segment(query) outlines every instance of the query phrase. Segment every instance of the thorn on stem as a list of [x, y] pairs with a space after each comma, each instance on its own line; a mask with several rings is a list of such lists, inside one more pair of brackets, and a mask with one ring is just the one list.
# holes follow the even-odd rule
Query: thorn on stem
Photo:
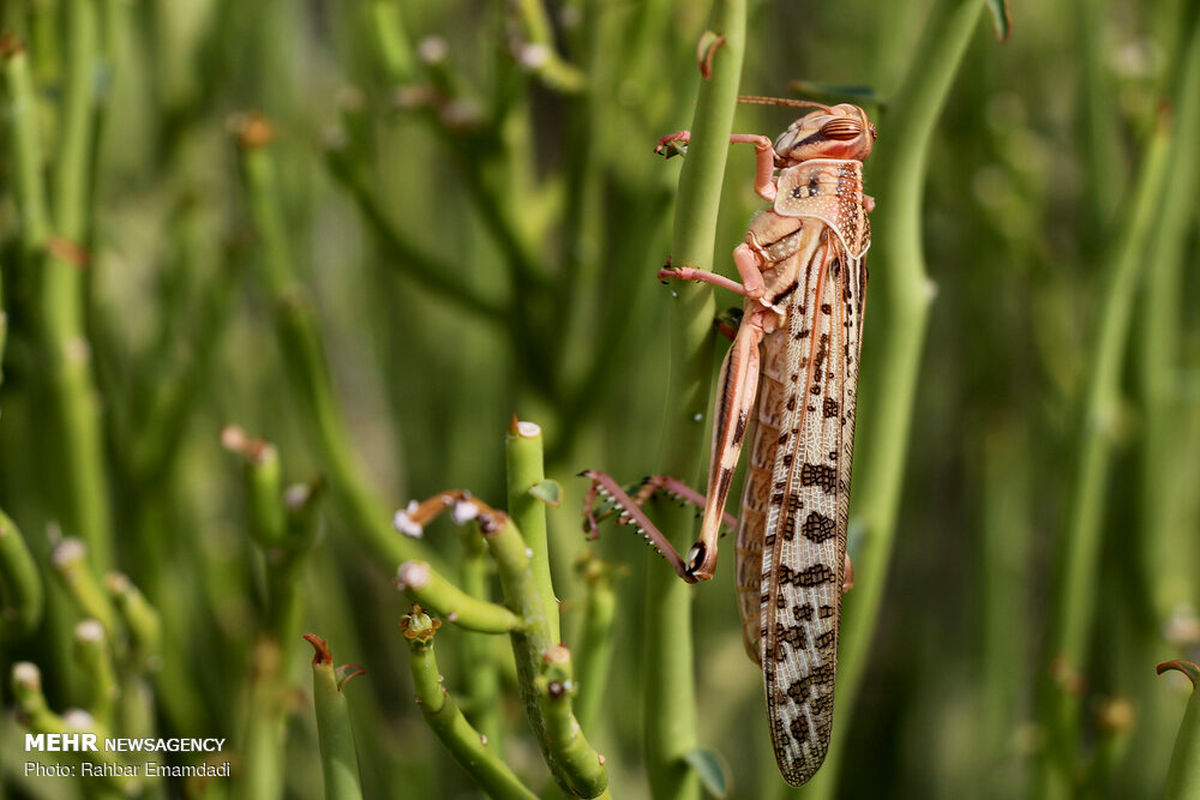
[[712, 77], [712, 64], [715, 53], [726, 41], [725, 35], [719, 35], [712, 31], [705, 31], [700, 37], [697, 48], [697, 59], [700, 72], [703, 78], [708, 79]]

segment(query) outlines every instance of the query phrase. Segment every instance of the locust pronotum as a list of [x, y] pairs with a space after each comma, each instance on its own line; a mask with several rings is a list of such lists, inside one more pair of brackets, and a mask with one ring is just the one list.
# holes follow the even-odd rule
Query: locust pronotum
[[[816, 108], [795, 122], [773, 143], [766, 136], [734, 134], [730, 141], [755, 144], [757, 194], [774, 205], [756, 216], [733, 256], [741, 282], [691, 267], [663, 268], [660, 278], [704, 281], [745, 295], [743, 319], [719, 374], [706, 499], [666, 475], [649, 478], [632, 499], [609, 476], [591, 471], [588, 517], [598, 492], [612, 498], [621, 521], [634, 523], [688, 583], [712, 577], [716, 564], [718, 539], [731, 483], [745, 440], [752, 445], [737, 531], [737, 588], [747, 650], [762, 667], [774, 750], [783, 776], [792, 786], [806, 782], [821, 765], [830, 744], [841, 596], [849, 582], [846, 536], [860, 347], [867, 274], [864, 257], [870, 243], [868, 215], [875, 203], [862, 192], [862, 167], [877, 134], [859, 107], [744, 96], [742, 102]], [[704, 506], [700, 535], [685, 560], [640, 511], [644, 501], [659, 488]], [[690, 137], [686, 130], [661, 138], [657, 150]]]

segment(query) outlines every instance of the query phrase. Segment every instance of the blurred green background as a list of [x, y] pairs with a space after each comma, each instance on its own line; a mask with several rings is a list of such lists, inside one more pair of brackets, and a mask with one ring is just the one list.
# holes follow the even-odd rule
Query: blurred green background
[[[366, 797], [471, 797], [478, 790], [427, 729], [415, 705], [399, 620], [411, 605], [390, 583], [402, 553], [389, 529], [392, 510], [449, 487], [504, 507], [504, 435], [513, 413], [544, 428], [547, 472], [565, 491], [550, 517], [550, 552], [567, 644], [576, 647], [587, 586], [571, 565], [586, 547], [615, 567], [617, 603], [606, 689], [587, 736], [606, 757], [613, 797], [649, 797], [641, 736], [646, 675], [643, 585], [675, 579], [666, 564], [620, 527], [590, 546], [579, 531], [587, 467], [632, 480], [662, 468], [669, 290], [654, 278], [669, 253], [678, 164], [652, 155], [656, 138], [689, 125], [700, 79], [695, 54], [709, 4], [656, 0], [484, 3], [378, 0], [297, 3], [220, 0], [8, 0], [3, 6], [5, 85], [0, 174], [3, 382], [0, 386], [0, 506], [28, 544], [37, 573], [4, 567], [2, 763], [6, 797], [110, 797], [94, 783], [23, 778], [23, 724], [7, 677], [17, 660], [38, 664], [53, 711], [88, 705], [91, 680], [72, 651], [72, 627], [90, 609], [51, 559], [62, 536], [85, 540], [92, 572], [124, 571], [162, 619], [155, 653], [139, 654], [136, 622], [115, 623], [123, 711], [113, 724], [175, 736], [229, 736], [235, 778], [145, 787], [149, 797], [322, 797], [304, 630], [329, 639], [335, 660], [367, 667], [347, 689]], [[998, 42], [982, 2], [854, 3], [750, 2], [742, 92], [787, 95], [794, 80], [824, 87], [865, 87], [882, 149], [911, 112], [933, 126], [925, 154], [889, 152], [886, 164], [908, 164], [929, 286], [906, 287], [929, 299], [911, 413], [883, 431], [880, 409], [898, 401], [884, 375], [897, 273], [876, 227], [863, 357], [856, 489], [884, 439], [900, 440], [902, 467], [887, 474], [900, 505], [868, 525], [852, 501], [851, 550], [871, 566], [844, 604], [869, 603], [851, 714], [840, 697], [836, 756], [806, 795], [837, 797], [1160, 797], [1188, 686], [1153, 673], [1157, 662], [1198, 655], [1200, 335], [1197, 275], [1200, 8], [1192, 1], [1018, 3], [1007, 42]], [[692, 588], [700, 742], [723, 755], [737, 798], [784, 796], [770, 750], [759, 672], [742, 651], [729, 538], [715, 580]], [[286, 483], [324, 478], [317, 543], [301, 518], [299, 539], [268, 541], [253, 484], [262, 474], [220, 445], [227, 423], [274, 444]], [[921, 79], [922, 33], [953, 13], [969, 23], [944, 107], [913, 110], [893, 101]], [[730, 152], [716, 241], [719, 272], [756, 209], [752, 147]], [[554, 794], [503, 668], [496, 747], [533, 789]], [[439, 661], [452, 694], [479, 648], [451, 626], [438, 634]], [[793, 118], [786, 109], [740, 107], [734, 130], [777, 135]], [[452, 578], [464, 552], [448, 521], [427, 530], [427, 546]], [[867, 167], [867, 189], [883, 215], [898, 177]], [[894, 543], [880, 548], [872, 524], [895, 530]]]

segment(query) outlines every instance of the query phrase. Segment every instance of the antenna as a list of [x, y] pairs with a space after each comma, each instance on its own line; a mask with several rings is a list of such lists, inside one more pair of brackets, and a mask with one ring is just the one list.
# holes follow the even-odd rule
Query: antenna
[[738, 97], [738, 102], [744, 104], [750, 104], [780, 106], [803, 108], [814, 108], [822, 110], [828, 113], [832, 113], [832, 109], [828, 106], [814, 101], [808, 101], [795, 99], [763, 96], [748, 96], [742, 95]]

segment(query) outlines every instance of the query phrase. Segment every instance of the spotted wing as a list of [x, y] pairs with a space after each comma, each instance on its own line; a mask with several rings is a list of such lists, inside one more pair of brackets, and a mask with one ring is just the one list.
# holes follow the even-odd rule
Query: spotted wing
[[866, 278], [865, 261], [850, 256], [843, 238], [827, 226], [788, 310], [784, 403], [763, 538], [760, 652], [774, 749], [783, 776], [792, 786], [806, 782], [824, 761], [832, 731], [834, 685], [845, 555], [858, 370]]

